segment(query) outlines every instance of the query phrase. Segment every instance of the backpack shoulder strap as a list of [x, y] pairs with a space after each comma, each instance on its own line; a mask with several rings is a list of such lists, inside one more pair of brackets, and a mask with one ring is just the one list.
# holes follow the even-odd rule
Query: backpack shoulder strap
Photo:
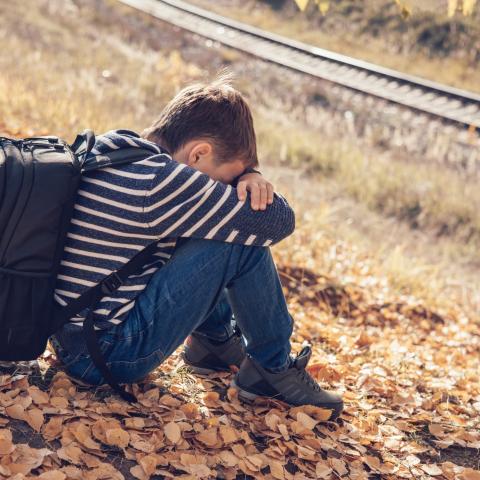
[[70, 146], [70, 148], [74, 154], [78, 157], [82, 165], [86, 160], [87, 156], [93, 148], [95, 143], [95, 135], [93, 131], [89, 129], [85, 129], [82, 133], [78, 134], [74, 141]]
[[[158, 155], [158, 153], [151, 150], [145, 149], [138, 147], [128, 147], [93, 156], [89, 156], [86, 160], [83, 166], [82, 172], [88, 172], [110, 166], [123, 165], [139, 161], [151, 156]], [[166, 153], [164, 150], [160, 153]]]
[[121, 286], [127, 279], [131, 275], [135, 273], [144, 265], [157, 249], [157, 243], [152, 243], [133, 257], [118, 270], [105, 277], [101, 282], [87, 290], [79, 297], [69, 302], [67, 306], [61, 308], [58, 320], [57, 328], [59, 328], [79, 312], [94, 305], [104, 296], [113, 292]]
[[78, 135], [70, 147], [74, 154], [80, 159], [82, 166], [82, 172], [86, 172], [95, 170], [114, 165], [122, 165], [132, 163], [146, 158], [151, 156], [170, 153], [164, 148], [157, 145], [158, 151], [151, 149], [139, 147], [133, 147], [121, 148], [97, 155], [89, 155], [93, 150], [95, 143], [95, 136], [93, 130], [87, 129]]
[[92, 361], [102, 374], [106, 382], [124, 399], [130, 402], [135, 402], [136, 398], [120, 386], [107, 366], [99, 347], [93, 320], [93, 307], [100, 301], [103, 296], [110, 294], [120, 287], [127, 279], [131, 275], [137, 272], [152, 256], [157, 249], [157, 244], [153, 243], [137, 254], [119, 269], [106, 277], [100, 283], [84, 292], [81, 296], [74, 300], [64, 307], [58, 307], [56, 310], [55, 323], [54, 327], [55, 331], [62, 327], [66, 323], [76, 314], [85, 309], [90, 309], [84, 323], [83, 328], [84, 336]]

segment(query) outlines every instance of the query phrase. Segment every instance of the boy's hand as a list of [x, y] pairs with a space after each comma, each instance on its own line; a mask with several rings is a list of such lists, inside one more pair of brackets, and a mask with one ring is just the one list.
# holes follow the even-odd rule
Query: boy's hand
[[245, 201], [247, 198], [247, 191], [250, 191], [251, 195], [251, 206], [253, 210], [265, 210], [268, 204], [273, 203], [274, 192], [274, 188], [272, 184], [264, 179], [261, 174], [255, 173], [249, 173], [242, 175], [238, 181], [237, 186], [238, 197], [240, 201]]

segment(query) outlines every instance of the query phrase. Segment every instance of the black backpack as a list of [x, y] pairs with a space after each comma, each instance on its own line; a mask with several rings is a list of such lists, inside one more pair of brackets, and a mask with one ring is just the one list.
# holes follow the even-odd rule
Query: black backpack
[[18, 140], [0, 137], [0, 361], [34, 360], [45, 351], [49, 337], [83, 309], [90, 308], [83, 329], [86, 342], [93, 361], [111, 387], [127, 401], [136, 401], [135, 397], [120, 387], [108, 368], [100, 351], [93, 324], [93, 308], [103, 296], [117, 289], [127, 278], [145, 264], [156, 249], [155, 242], [139, 253], [120, 269], [64, 307], [60, 307], [54, 300], [54, 291], [57, 273], [62, 256], [66, 234], [68, 229], [78, 186], [83, 172], [109, 166], [129, 163], [144, 159], [157, 153], [149, 150], [134, 147], [121, 149], [95, 157], [91, 155], [87, 158], [96, 140], [92, 131], [86, 130], [70, 145], [56, 137], [37, 137]]

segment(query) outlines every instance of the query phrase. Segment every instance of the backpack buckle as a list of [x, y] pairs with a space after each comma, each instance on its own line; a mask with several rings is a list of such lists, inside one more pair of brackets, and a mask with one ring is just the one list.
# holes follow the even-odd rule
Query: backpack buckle
[[120, 287], [123, 283], [122, 279], [120, 277], [117, 273], [118, 272], [114, 272], [107, 276], [101, 283], [101, 289], [104, 294], [110, 294], [112, 293]]

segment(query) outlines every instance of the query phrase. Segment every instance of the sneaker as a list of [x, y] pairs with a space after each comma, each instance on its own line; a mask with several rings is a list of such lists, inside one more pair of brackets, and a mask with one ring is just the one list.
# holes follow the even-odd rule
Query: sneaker
[[230, 371], [230, 366], [240, 367], [240, 366], [246, 355], [244, 342], [241, 334], [239, 330], [235, 328], [235, 333], [227, 340], [223, 342], [214, 341], [203, 335], [194, 332], [186, 340], [182, 357], [185, 363], [194, 373], [201, 374], [207, 374], [220, 371]]
[[248, 355], [242, 363], [239, 371], [233, 380], [231, 384], [239, 390], [239, 397], [244, 400], [251, 401], [260, 396], [276, 398], [294, 406], [307, 405], [307, 404], [331, 410], [333, 412], [328, 420], [335, 420], [343, 410], [343, 402], [340, 395], [323, 390], [306, 370], [312, 352], [310, 347], [305, 347], [292, 362], [288, 369], [279, 373], [273, 373], [263, 368]]

